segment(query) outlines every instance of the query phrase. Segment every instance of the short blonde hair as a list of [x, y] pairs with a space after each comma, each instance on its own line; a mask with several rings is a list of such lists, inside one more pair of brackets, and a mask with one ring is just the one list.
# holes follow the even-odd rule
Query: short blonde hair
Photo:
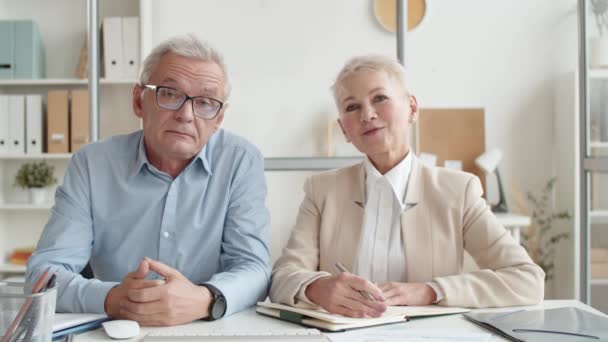
[[338, 104], [338, 94], [341, 85], [344, 80], [351, 75], [364, 69], [379, 70], [384, 70], [389, 76], [394, 78], [407, 90], [405, 83], [405, 71], [403, 66], [395, 59], [383, 55], [373, 54], [368, 55], [356, 56], [347, 61], [337, 76], [331, 88], [336, 104]]
[[204, 61], [210, 61], [216, 63], [222, 71], [224, 78], [224, 100], [228, 99], [231, 90], [231, 86], [228, 78], [226, 66], [224, 62], [223, 57], [220, 52], [215, 49], [207, 42], [197, 37], [195, 34], [190, 33], [183, 35], [175, 36], [165, 40], [155, 47], [152, 51], [144, 60], [142, 70], [140, 76], [140, 83], [143, 85], [147, 84], [152, 74], [158, 66], [161, 58], [166, 54], [171, 53], [179, 56], [197, 59]]

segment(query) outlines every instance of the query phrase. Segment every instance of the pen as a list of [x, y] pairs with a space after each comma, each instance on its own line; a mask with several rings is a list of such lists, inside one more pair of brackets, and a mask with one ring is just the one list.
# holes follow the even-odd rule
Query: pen
[[67, 335], [67, 336], [65, 340], [67, 342], [73, 342], [74, 340], [75, 334], [71, 334]]
[[[344, 265], [339, 262], [338, 261], [335, 265], [336, 269], [340, 272], [344, 272], [351, 273]], [[359, 293], [364, 297], [373, 303], [375, 300], [369, 293], [363, 290], [359, 290]]]

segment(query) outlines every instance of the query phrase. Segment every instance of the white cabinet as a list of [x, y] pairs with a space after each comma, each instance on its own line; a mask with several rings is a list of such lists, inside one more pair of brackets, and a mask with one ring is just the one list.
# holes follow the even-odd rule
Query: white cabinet
[[[45, 52], [45, 78], [33, 80], [15, 79], [0, 79], [0, 94], [40, 94], [43, 98], [43, 111], [46, 111], [46, 95], [49, 90], [64, 89], [70, 90], [88, 88], [88, 79], [75, 79], [75, 73], [84, 41], [87, 35], [87, 1], [79, 0], [64, 0], [50, 1], [24, 0], [18, 1], [0, 0], [0, 20], [30, 19], [36, 22], [40, 31]], [[24, 154], [12, 155], [0, 154], [0, 279], [7, 275], [24, 274], [25, 267], [6, 263], [12, 249], [34, 246], [50, 214], [54, 196], [54, 186], [48, 196], [48, 202], [40, 205], [29, 205], [27, 192], [13, 185], [15, 175], [19, 167], [25, 162], [44, 160], [55, 167], [55, 177], [61, 182], [71, 154], [46, 154], [30, 155]], [[131, 132], [141, 127], [139, 119], [132, 113], [131, 102], [132, 87], [138, 81], [134, 78], [128, 79], [107, 80], [101, 77], [99, 92], [99, 125], [100, 139], [115, 134]], [[98, 18], [100, 24], [104, 17], [140, 17], [140, 0], [104, 0], [99, 2]], [[100, 66], [102, 63], [101, 56], [87, 56], [91, 58], [97, 58]]]

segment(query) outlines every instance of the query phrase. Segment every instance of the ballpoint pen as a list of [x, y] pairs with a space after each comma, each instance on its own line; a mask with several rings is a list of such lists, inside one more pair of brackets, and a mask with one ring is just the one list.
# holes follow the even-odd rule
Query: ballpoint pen
[[[339, 262], [338, 261], [335, 265], [336, 269], [340, 272], [352, 273], [346, 268], [346, 267]], [[375, 303], [375, 299], [367, 292], [363, 290], [359, 290], [358, 292], [364, 297], [370, 301]]]

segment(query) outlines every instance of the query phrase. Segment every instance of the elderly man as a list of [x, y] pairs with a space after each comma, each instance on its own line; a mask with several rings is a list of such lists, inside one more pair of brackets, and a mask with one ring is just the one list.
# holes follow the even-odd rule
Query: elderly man
[[[62, 184], [57, 191], [52, 215], [43, 232], [35, 252], [28, 262], [27, 279], [34, 282], [46, 269], [57, 274], [58, 292], [57, 311], [105, 313], [113, 317], [135, 320], [144, 325], [177, 325], [204, 318], [213, 320], [245, 308], [266, 297], [269, 280], [269, 254], [267, 242], [269, 213], [265, 205], [266, 188], [262, 155], [255, 147], [243, 139], [219, 128], [224, 118], [230, 88], [223, 60], [218, 52], [192, 35], [171, 38], [154, 49], [144, 62], [139, 84], [133, 88], [132, 104], [135, 114], [143, 121], [143, 130], [88, 145], [73, 156]], [[96, 279], [85, 279], [79, 274], [89, 261]]]

